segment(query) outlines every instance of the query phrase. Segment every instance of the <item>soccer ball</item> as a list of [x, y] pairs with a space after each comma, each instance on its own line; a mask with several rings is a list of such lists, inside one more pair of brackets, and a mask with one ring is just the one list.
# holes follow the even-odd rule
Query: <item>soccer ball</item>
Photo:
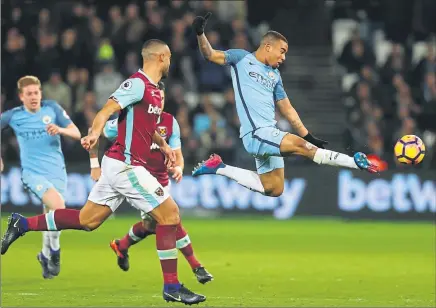
[[418, 137], [414, 135], [405, 135], [397, 141], [394, 150], [395, 155], [398, 161], [403, 164], [410, 164], [415, 165], [420, 163], [423, 159], [425, 155], [425, 146], [422, 140]]

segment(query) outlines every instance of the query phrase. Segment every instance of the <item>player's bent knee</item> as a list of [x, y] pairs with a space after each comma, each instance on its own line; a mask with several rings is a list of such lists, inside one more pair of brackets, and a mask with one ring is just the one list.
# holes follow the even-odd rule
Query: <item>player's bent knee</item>
[[149, 214], [156, 220], [157, 224], [164, 225], [176, 225], [180, 223], [180, 219], [179, 210], [177, 205], [174, 200], [170, 197], [167, 199], [161, 204], [150, 212], [147, 214]]
[[84, 230], [88, 231], [92, 231], [96, 229], [112, 214], [112, 210], [108, 206], [102, 205], [97, 204], [88, 200], [88, 201], [85, 205], [81, 210], [79, 215], [79, 219], [80, 223]]
[[174, 213], [174, 214], [167, 216], [161, 217], [158, 221], [157, 219], [157, 224], [164, 225], [176, 225], [180, 223], [180, 217], [178, 213]]
[[296, 135], [291, 134], [287, 134], [283, 140], [280, 146], [280, 150], [282, 154], [282, 155], [287, 156], [292, 154], [305, 156], [309, 157], [313, 156], [312, 152], [316, 151], [316, 146]]
[[265, 183], [264, 185], [264, 189], [265, 195], [272, 197], [278, 197], [283, 194], [284, 189], [284, 185], [282, 184], [269, 183]]
[[274, 188], [265, 189], [265, 195], [272, 197], [278, 197], [282, 195], [283, 194], [284, 188], [282, 187], [272, 187]]
[[149, 232], [155, 232], [156, 222], [153, 218], [153, 220], [149, 219], [143, 219], [143, 221], [142, 221], [144, 229], [148, 231]]
[[102, 223], [90, 221], [85, 221], [87, 222], [81, 223], [81, 224], [84, 230], [87, 231], [92, 231], [98, 228], [101, 224]]
[[59, 192], [55, 189], [53, 188], [49, 188], [44, 194], [42, 198], [42, 201], [46, 206], [49, 210], [53, 210], [64, 209], [65, 207], [65, 202], [63, 198]]

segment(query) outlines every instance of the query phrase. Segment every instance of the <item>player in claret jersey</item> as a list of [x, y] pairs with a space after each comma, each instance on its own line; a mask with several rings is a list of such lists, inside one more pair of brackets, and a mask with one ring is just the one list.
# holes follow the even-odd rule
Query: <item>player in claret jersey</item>
[[[38, 197], [44, 205], [44, 212], [53, 215], [53, 210], [65, 208], [65, 195], [67, 183], [67, 176], [64, 159], [61, 147], [61, 136], [67, 136], [74, 139], [79, 140], [81, 136], [79, 131], [66, 112], [57, 102], [50, 100], [42, 100], [41, 85], [40, 80], [34, 76], [24, 76], [17, 81], [18, 93], [23, 105], [7, 111], [1, 114], [1, 129], [11, 127], [15, 132], [20, 148], [20, 156], [22, 171], [22, 181], [26, 189]], [[60, 232], [43, 232], [43, 240], [42, 251], [36, 256], [42, 267], [42, 274], [45, 279], [49, 279], [59, 275], [60, 269]]]
[[168, 76], [171, 54], [168, 44], [154, 39], [145, 42], [142, 49], [143, 67], [121, 84], [95, 118], [89, 134], [82, 139], [82, 146], [88, 151], [95, 147], [106, 123], [112, 114], [118, 113], [118, 137], [106, 153], [102, 161], [102, 175], [93, 188], [84, 207], [80, 210], [63, 209], [54, 211], [52, 215], [41, 215], [27, 218], [15, 212], [10, 216], [8, 227], [2, 241], [1, 253], [4, 254], [15, 240], [29, 231], [39, 231], [73, 229], [91, 231], [99, 227], [117, 208], [126, 198], [133, 207], [150, 214], [157, 222], [156, 231], [156, 244], [164, 279], [163, 300], [192, 304], [205, 301], [205, 296], [194, 293], [179, 283], [177, 272], [177, 259], [176, 236], [180, 223], [178, 206], [165, 189], [147, 169], [151, 153], [150, 149], [153, 143], [157, 144], [166, 157], [166, 164], [169, 169], [174, 167], [175, 155], [164, 139], [156, 132], [158, 119], [161, 113], [162, 105], [158, 83], [162, 78]]
[[[200, 164], [193, 172], [193, 177], [205, 174], [218, 174], [236, 181], [241, 185], [268, 196], [280, 197], [284, 188], [284, 157], [291, 155], [300, 155], [308, 158], [319, 164], [365, 170], [369, 172], [378, 172], [377, 168], [368, 160], [365, 154], [358, 152], [353, 157], [340, 153], [324, 149], [327, 142], [313, 136], [303, 124], [298, 114], [291, 104], [284, 89], [280, 73], [278, 68], [285, 60], [288, 49], [288, 43], [286, 37], [275, 31], [268, 31], [263, 37], [259, 47], [255, 52], [238, 49], [223, 51], [213, 49], [206, 37], [204, 31], [207, 20], [212, 14], [208, 13], [205, 17], [197, 16], [193, 22], [193, 27], [197, 35], [198, 44], [201, 52], [207, 60], [217, 64], [230, 66], [238, 116], [241, 123], [240, 136], [247, 152], [255, 157], [257, 172], [231, 166], [224, 164], [219, 155], [213, 155], [206, 161]], [[275, 114], [276, 107], [290, 123], [297, 135], [281, 131], [276, 127]]]
[[[168, 171], [165, 165], [165, 157], [160, 151], [159, 146], [153, 143], [151, 147], [151, 154], [147, 161], [147, 168], [163, 187], [169, 193], [170, 183], [168, 173], [171, 173], [173, 178], [177, 183], [182, 180], [184, 164], [184, 160], [181, 147], [180, 128], [176, 119], [170, 113], [162, 112], [157, 123], [157, 131], [167, 142], [174, 151], [176, 156], [175, 166]], [[155, 234], [156, 220], [151, 216], [145, 212], [141, 212], [141, 216], [142, 220], [133, 225], [125, 236], [118, 240], [111, 241], [110, 246], [117, 256], [118, 265], [123, 271], [128, 271], [130, 266], [128, 250], [130, 246], [140, 242], [151, 234]], [[193, 248], [190, 238], [181, 222], [176, 235], [176, 248], [180, 250], [190, 265], [198, 281], [203, 284], [212, 280], [213, 276], [203, 267], [194, 254]], [[101, 177], [101, 170], [98, 159], [98, 145], [90, 151], [91, 173], [91, 177], [96, 181]], [[112, 141], [116, 139], [118, 135], [118, 118], [107, 122], [104, 128], [103, 133], [106, 138]], [[165, 100], [164, 82], [159, 82], [160, 93], [162, 100], [162, 109], [163, 111]]]

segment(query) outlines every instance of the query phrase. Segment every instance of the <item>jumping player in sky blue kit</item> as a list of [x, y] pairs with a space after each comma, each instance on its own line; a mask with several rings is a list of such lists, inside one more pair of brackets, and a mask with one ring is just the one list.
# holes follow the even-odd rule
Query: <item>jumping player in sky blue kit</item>
[[[14, 130], [19, 144], [22, 170], [22, 181], [25, 188], [37, 196], [44, 205], [44, 213], [48, 210], [53, 214], [53, 210], [65, 208], [64, 196], [67, 183], [67, 177], [63, 153], [62, 152], [60, 135], [67, 136], [80, 141], [80, 132], [60, 105], [54, 101], [48, 100], [41, 101], [41, 85], [39, 79], [33, 76], [24, 76], [18, 82], [19, 97], [24, 106], [14, 108], [1, 114], [1, 130], [9, 126]], [[43, 250], [36, 256], [42, 267], [44, 278], [51, 278], [58, 275], [60, 270], [60, 247], [59, 240], [60, 232], [47, 232], [43, 233]]]
[[[377, 172], [376, 168], [363, 153], [355, 153], [354, 158], [347, 155], [324, 149], [327, 142], [313, 136], [303, 124], [288, 98], [284, 88], [278, 67], [285, 61], [285, 56], [288, 50], [288, 43], [285, 37], [276, 31], [268, 31], [263, 37], [258, 49], [253, 53], [240, 49], [232, 49], [225, 51], [213, 50], [204, 33], [205, 24], [212, 13], [208, 13], [205, 17], [197, 16], [192, 23], [197, 36], [200, 51], [207, 60], [217, 64], [230, 66], [238, 116], [241, 123], [240, 136], [247, 152], [255, 157], [258, 173], [224, 164], [219, 156], [214, 154], [206, 161], [198, 165], [193, 172], [193, 176], [208, 174], [217, 174], [225, 176], [252, 190], [270, 196], [280, 196], [284, 188], [284, 162], [283, 157], [293, 154], [304, 156], [319, 164], [325, 164], [335, 166], [366, 170], [370, 172]], [[276, 127], [275, 114], [276, 107], [287, 120], [299, 136], [281, 131]]]

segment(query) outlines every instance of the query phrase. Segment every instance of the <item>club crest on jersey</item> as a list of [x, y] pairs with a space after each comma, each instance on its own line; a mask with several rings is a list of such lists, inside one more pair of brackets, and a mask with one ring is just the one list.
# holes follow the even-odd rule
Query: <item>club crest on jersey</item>
[[160, 187], [158, 187], [155, 192], [156, 195], [160, 197], [162, 197], [164, 194], [164, 192], [162, 188]]
[[158, 126], [157, 129], [157, 131], [162, 138], [163, 136], [163, 138], [167, 136], [167, 127], [163, 126]]
[[268, 74], [269, 77], [274, 80], [275, 78], [274, 72], [270, 71]]
[[42, 122], [45, 124], [47, 124], [51, 123], [52, 118], [49, 116], [47, 115], [42, 118]]
[[272, 135], [273, 137], [277, 137], [280, 133], [280, 130], [276, 129], [277, 130], [273, 130]]

